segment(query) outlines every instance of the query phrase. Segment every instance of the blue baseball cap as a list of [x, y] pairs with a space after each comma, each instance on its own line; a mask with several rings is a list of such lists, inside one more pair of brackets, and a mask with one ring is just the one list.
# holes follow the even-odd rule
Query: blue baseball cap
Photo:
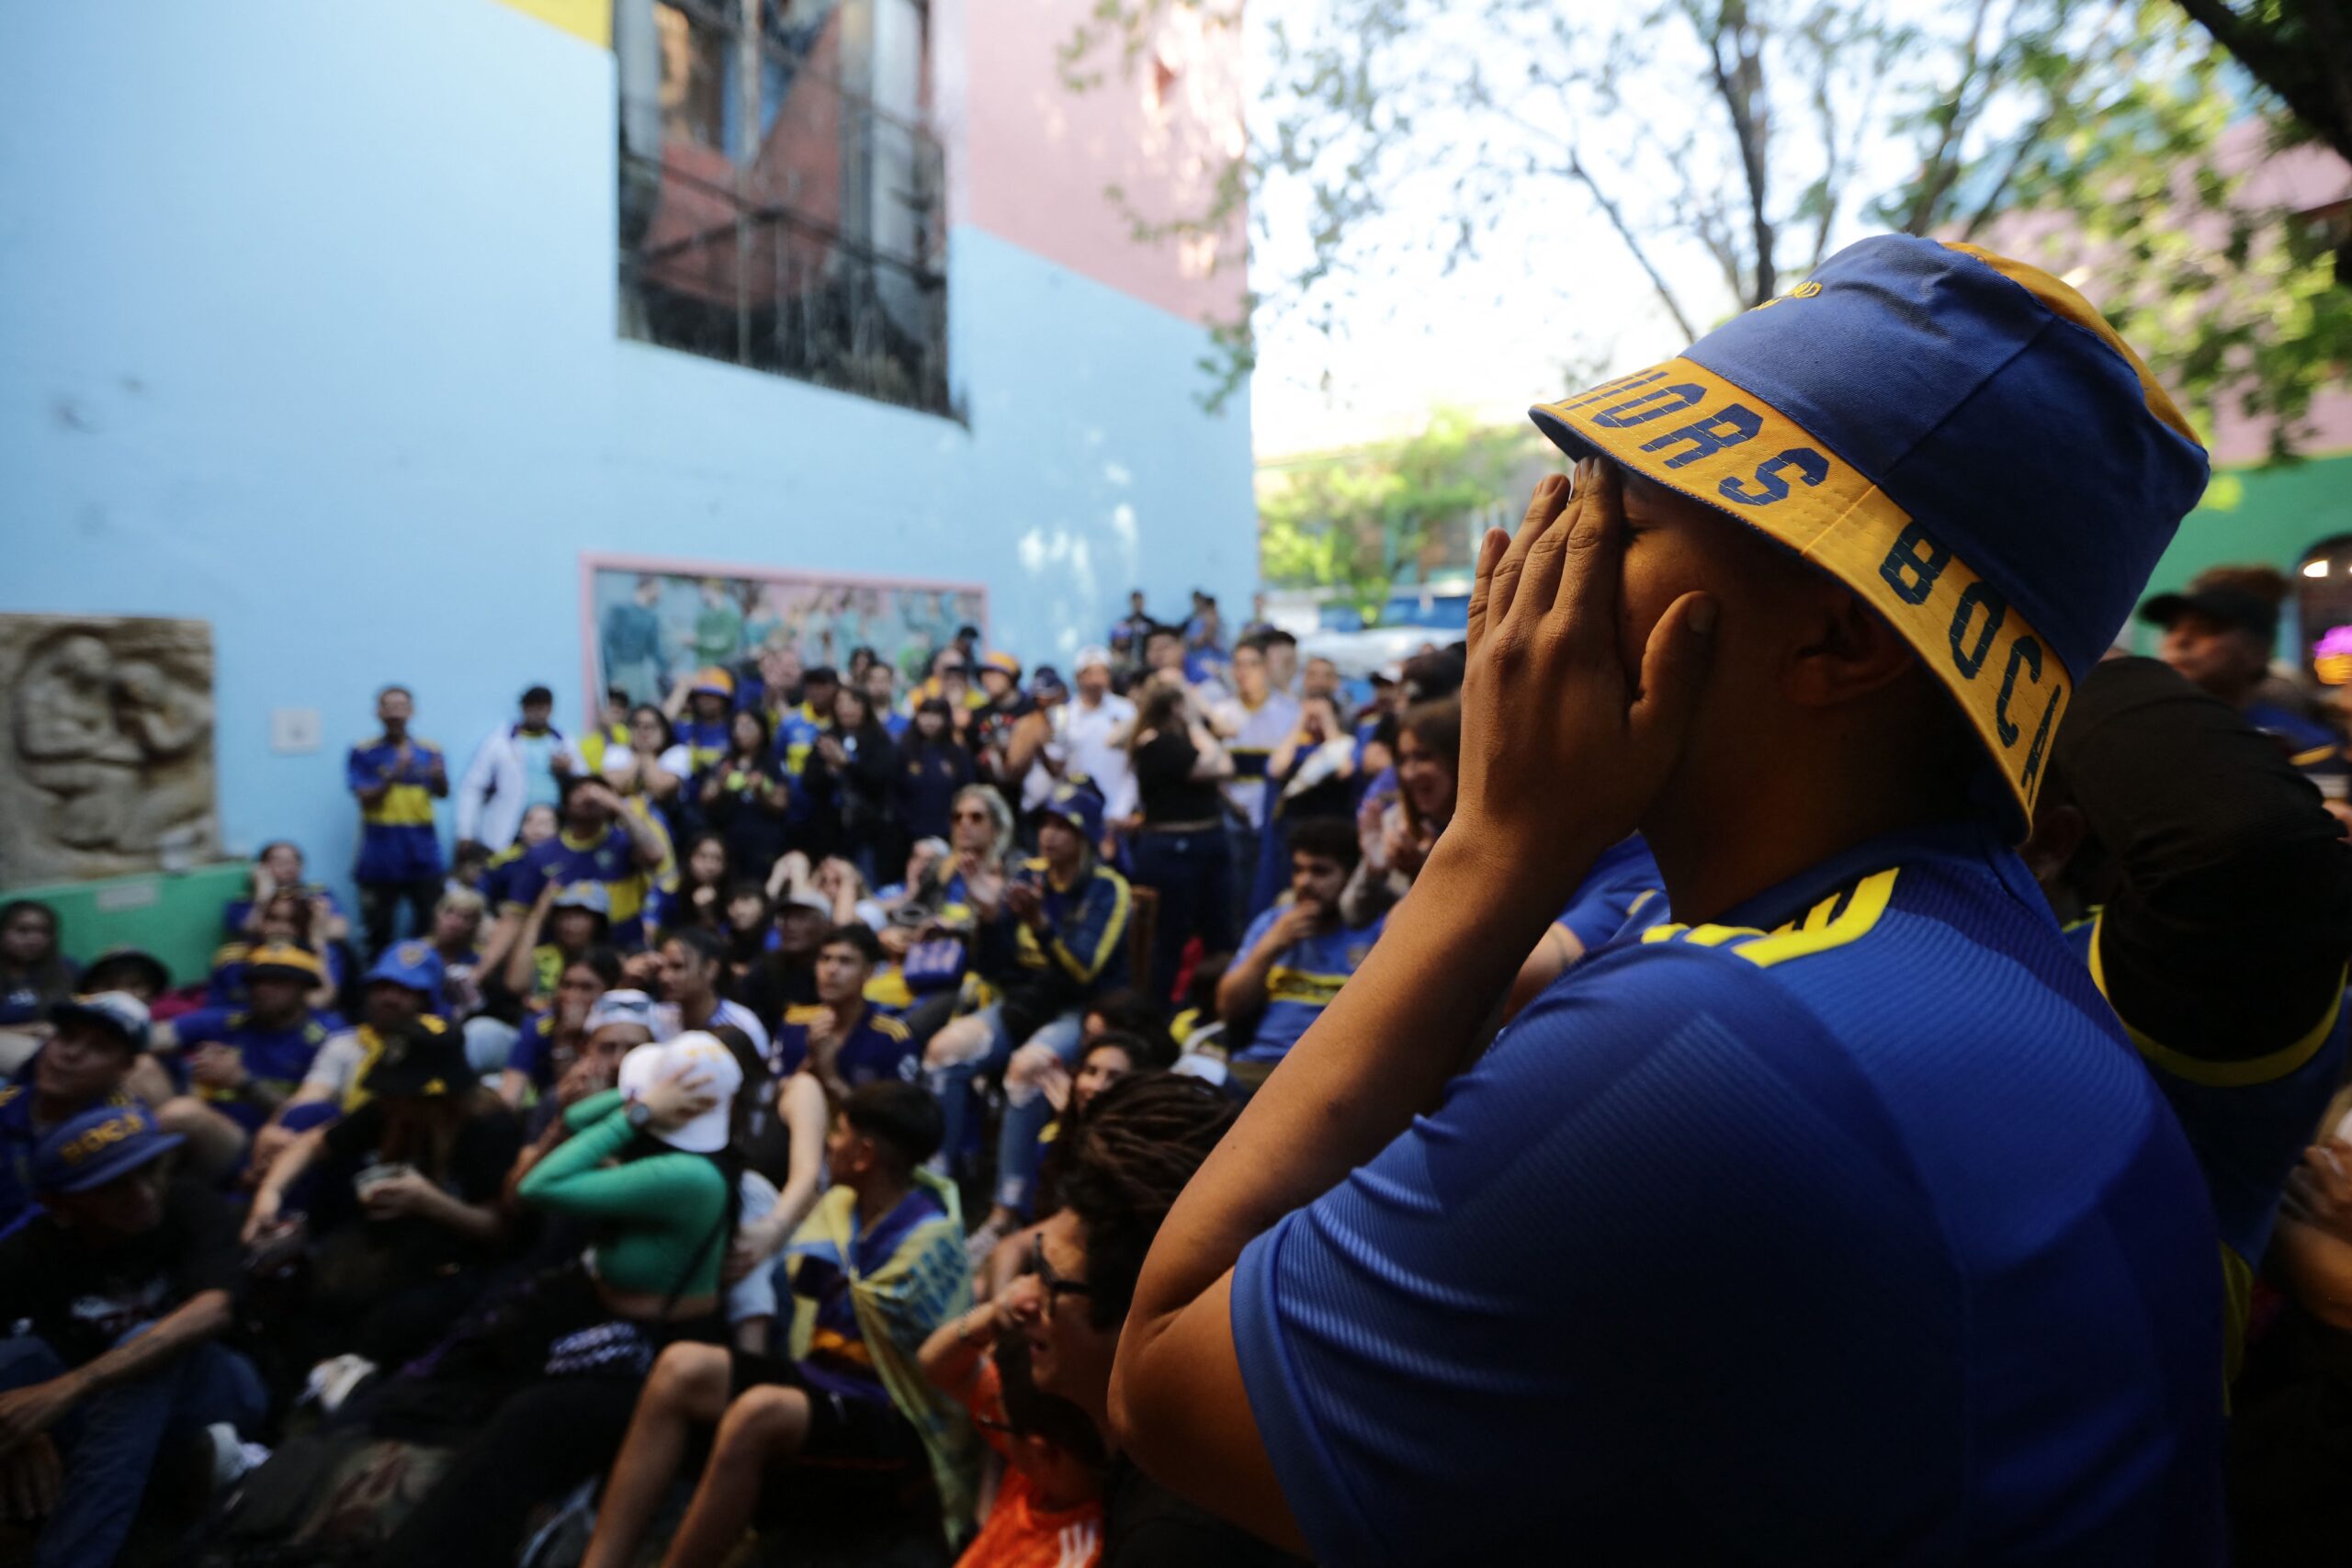
[[151, 1035], [151, 1014], [144, 1001], [127, 992], [109, 990], [62, 999], [50, 1007], [50, 1020], [57, 1024], [74, 1020], [92, 1021], [123, 1037], [136, 1052], [147, 1050]]
[[1078, 831], [1090, 846], [1099, 842], [1102, 835], [1103, 800], [1089, 782], [1060, 782], [1035, 811], [1038, 816], [1057, 818]]
[[384, 950], [364, 977], [364, 984], [392, 983], [424, 994], [428, 1010], [438, 1012], [442, 1005], [442, 985], [446, 971], [443, 961], [428, 943], [416, 941], [398, 942]]
[[183, 1143], [180, 1135], [162, 1133], [147, 1106], [134, 1101], [89, 1109], [71, 1118], [46, 1135], [36, 1147], [32, 1163], [32, 1184], [36, 1192], [75, 1193], [99, 1187], [164, 1155]]
[[1967, 715], [2015, 806], [2030, 819], [2055, 727], [2077, 681], [2109, 648], [2183, 517], [2203, 495], [2209, 462], [2191, 427], [2138, 356], [2080, 293], [2038, 268], [1965, 244], [1890, 234], [1863, 241], [1831, 256], [1810, 278], [1727, 322], [1668, 362], [1530, 412], [1543, 433], [1574, 458], [1597, 454], [1744, 522], [1855, 590], [1912, 646]]

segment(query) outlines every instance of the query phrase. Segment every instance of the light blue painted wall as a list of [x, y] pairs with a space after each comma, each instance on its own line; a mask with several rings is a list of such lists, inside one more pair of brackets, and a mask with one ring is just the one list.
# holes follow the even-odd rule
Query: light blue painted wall
[[[614, 86], [611, 56], [487, 0], [219, 0], [142, 9], [135, 24], [103, 6], [0, 6], [0, 610], [201, 615], [215, 625], [223, 828], [234, 848], [292, 835], [324, 874], [349, 864], [355, 813], [341, 786], [341, 750], [371, 729], [371, 692], [391, 679], [416, 690], [419, 730], [463, 755], [534, 680], [563, 693], [559, 723], [575, 723], [581, 658], [576, 555], [596, 549], [987, 583], [995, 634], [1034, 661], [1096, 638], [1136, 583], [1170, 609], [1196, 583], [1245, 608], [1256, 565], [1246, 402], [1213, 418], [1196, 405], [1203, 331], [967, 225], [950, 237], [951, 361], [968, 427], [616, 338]], [[327, 746], [313, 756], [271, 756], [266, 716], [276, 706], [322, 709]]]

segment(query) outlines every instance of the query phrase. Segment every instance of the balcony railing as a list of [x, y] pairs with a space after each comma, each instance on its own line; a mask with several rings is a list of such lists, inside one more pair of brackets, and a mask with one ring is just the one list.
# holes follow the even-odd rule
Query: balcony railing
[[[927, 412], [951, 413], [947, 369], [943, 150], [926, 128], [845, 90], [808, 58], [764, 46], [755, 67], [728, 74], [736, 61], [732, 36], [719, 38], [695, 79], [693, 97], [668, 106], [658, 157], [624, 150], [621, 171], [621, 331], [632, 337]], [[758, 102], [757, 130], [736, 119], [734, 104], [743, 96]]]

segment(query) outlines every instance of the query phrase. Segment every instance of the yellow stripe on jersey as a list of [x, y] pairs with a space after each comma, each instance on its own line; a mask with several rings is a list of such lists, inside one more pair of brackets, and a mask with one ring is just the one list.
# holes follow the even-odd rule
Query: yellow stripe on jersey
[[434, 818], [432, 795], [424, 785], [413, 784], [393, 784], [387, 786], [381, 799], [363, 807], [363, 819], [368, 824], [381, 826], [431, 826]]
[[[1835, 894], [1814, 906], [1803, 919], [1768, 933], [1754, 928], [1705, 924], [1694, 927], [1673, 924], [1660, 925], [1642, 933], [1644, 944], [1679, 942], [1686, 945], [1724, 948], [1762, 967], [1849, 944], [1870, 932], [1887, 908], [1899, 870], [1889, 869], [1860, 879], [1849, 896]], [[1842, 898], [1846, 903], [1842, 913], [1833, 913]]]
[[1318, 1007], [1329, 1005], [1349, 978], [1347, 975], [1317, 974], [1278, 964], [1269, 971], [1266, 982], [1267, 1001], [1303, 1003]]
[[2288, 1077], [2306, 1065], [2325, 1044], [2343, 1008], [2345, 978], [2330, 987], [2330, 1000], [2321, 1018], [2307, 1033], [2278, 1050], [2250, 1059], [2216, 1061], [2199, 1057], [2161, 1043], [2141, 1031], [2116, 1005], [2105, 977], [2102, 955], [2103, 910], [2094, 924], [2090, 945], [2090, 973], [2095, 986], [2108, 1001], [2134, 1046], [2152, 1067], [2187, 1082], [2211, 1088], [2240, 1088], [2267, 1083]]

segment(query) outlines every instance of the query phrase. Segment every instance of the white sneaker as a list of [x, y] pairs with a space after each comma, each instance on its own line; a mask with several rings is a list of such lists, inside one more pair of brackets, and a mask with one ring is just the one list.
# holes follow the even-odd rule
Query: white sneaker
[[345, 1354], [322, 1361], [313, 1367], [306, 1382], [302, 1403], [314, 1403], [327, 1415], [334, 1415], [359, 1383], [379, 1371], [375, 1363], [356, 1354]]
[[265, 1445], [243, 1441], [233, 1425], [224, 1422], [213, 1424], [206, 1429], [213, 1449], [212, 1481], [215, 1493], [224, 1493], [269, 1458], [271, 1450]]

